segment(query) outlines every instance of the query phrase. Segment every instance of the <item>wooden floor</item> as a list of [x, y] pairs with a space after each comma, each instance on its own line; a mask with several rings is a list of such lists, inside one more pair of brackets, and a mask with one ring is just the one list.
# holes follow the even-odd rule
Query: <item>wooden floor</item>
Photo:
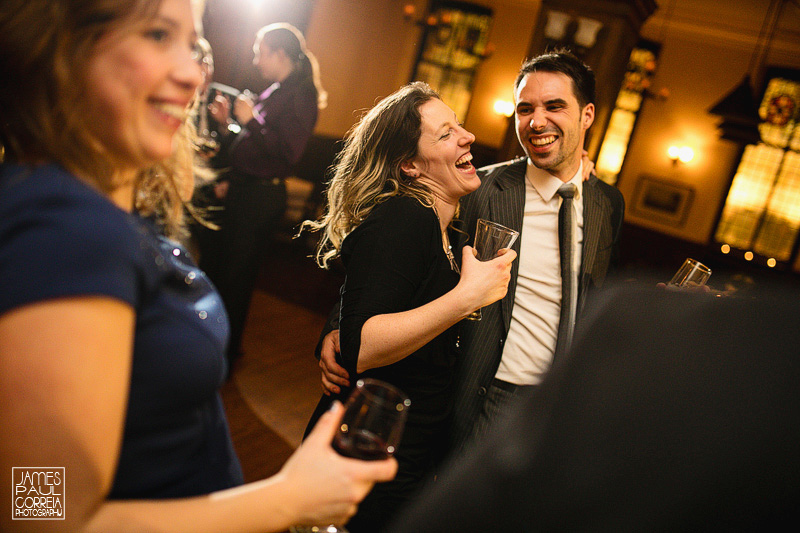
[[275, 474], [300, 442], [307, 422], [321, 394], [319, 371], [313, 352], [328, 311], [338, 297], [338, 289], [343, 279], [341, 272], [320, 270], [308, 256], [308, 249], [298, 242], [280, 242], [271, 247], [252, 303], [243, 341], [244, 355], [234, 368], [231, 377], [222, 390], [234, 445], [243, 467], [246, 481], [261, 479]]
[[277, 473], [281, 466], [292, 453], [294, 448], [262, 422], [254, 413], [242, 397], [234, 383], [230, 380], [221, 390], [226, 410], [234, 446], [242, 464], [245, 481], [249, 482], [265, 478]]

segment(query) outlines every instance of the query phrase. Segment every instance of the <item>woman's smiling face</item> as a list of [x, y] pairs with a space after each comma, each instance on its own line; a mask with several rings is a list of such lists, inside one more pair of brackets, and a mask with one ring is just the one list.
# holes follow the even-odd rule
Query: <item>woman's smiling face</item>
[[477, 189], [481, 183], [475, 168], [471, 162], [470, 146], [476, 137], [460, 125], [453, 111], [439, 99], [433, 98], [418, 108], [422, 119], [417, 157], [403, 165], [403, 171], [427, 186], [438, 197], [449, 202], [457, 201], [461, 197]]
[[198, 61], [197, 36], [192, 8], [190, 0], [163, 0], [155, 17], [122, 28], [106, 35], [98, 42], [89, 63], [86, 94], [91, 127], [98, 140], [109, 153], [125, 167], [139, 169], [167, 158], [172, 154], [174, 135], [185, 119], [196, 90], [202, 82], [202, 71]]

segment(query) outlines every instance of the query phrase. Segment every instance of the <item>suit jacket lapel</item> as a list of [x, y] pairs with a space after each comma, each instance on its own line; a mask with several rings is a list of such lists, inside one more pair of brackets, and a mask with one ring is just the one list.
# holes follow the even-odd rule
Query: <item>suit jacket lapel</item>
[[[498, 175], [495, 181], [495, 185], [498, 189], [490, 198], [490, 214], [491, 220], [503, 225], [521, 232], [523, 221], [525, 197], [525, 176], [527, 161], [523, 159], [508, 166], [506, 170]], [[513, 306], [519, 263], [516, 259], [512, 265], [511, 276], [508, 292], [502, 303], [503, 322], [507, 331], [509, 325]], [[518, 238], [512, 247], [519, 255], [520, 252], [520, 239]]]
[[[609, 219], [611, 211], [611, 206], [597, 185], [597, 178], [592, 178], [584, 183], [583, 190], [584, 214], [583, 251], [580, 271], [579, 296], [582, 302], [591, 276], [595, 267], [598, 248], [602, 245], [606, 246], [611, 243], [601, 243], [603, 221]], [[579, 311], [583, 305], [579, 301]]]
[[583, 216], [584, 220], [583, 237], [583, 249], [581, 267], [581, 277], [590, 272], [594, 262], [597, 250], [597, 243], [599, 234], [600, 212], [600, 207], [598, 201], [598, 196], [599, 192], [594, 185], [587, 181], [583, 187], [583, 204], [584, 209]]

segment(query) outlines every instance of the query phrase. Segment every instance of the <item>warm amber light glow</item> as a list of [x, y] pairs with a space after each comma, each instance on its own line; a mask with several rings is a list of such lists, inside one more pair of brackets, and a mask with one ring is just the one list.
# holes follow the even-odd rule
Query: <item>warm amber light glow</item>
[[750, 261], [752, 260], [754, 256], [753, 252], [749, 251], [746, 251], [744, 255], [745, 260]]
[[727, 254], [729, 253], [731, 248], [730, 247], [728, 244], [723, 244], [721, 247], [721, 251], [723, 254]]
[[673, 145], [668, 148], [668, 152], [669, 158], [673, 160], [673, 161], [678, 159], [679, 158], [680, 148], [677, 146]]
[[495, 113], [502, 116], [509, 117], [513, 116], [514, 112], [514, 106], [513, 102], [508, 101], [499, 99], [494, 102], [494, 106], [493, 108]]
[[694, 157], [694, 150], [687, 146], [681, 146], [673, 145], [668, 148], [668, 155], [675, 165], [679, 161], [686, 163], [690, 162]]
[[775, 267], [777, 263], [776, 259], [772, 258], [769, 258], [767, 261], [767, 265], [770, 267]]

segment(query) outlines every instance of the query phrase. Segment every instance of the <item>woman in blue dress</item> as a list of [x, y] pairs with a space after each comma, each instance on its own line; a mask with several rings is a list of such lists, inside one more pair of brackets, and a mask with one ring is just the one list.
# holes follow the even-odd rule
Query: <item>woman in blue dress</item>
[[[218, 392], [227, 370], [224, 354], [229, 328], [218, 293], [173, 237], [180, 234], [183, 203], [193, 189], [187, 121], [201, 78], [193, 0], [138, 0], [118, 3], [99, 0], [5, 0], [0, 7], [0, 89], [6, 102], [0, 108], [0, 140], [5, 155], [0, 174], [0, 471], [8, 473], [15, 467], [63, 468], [63, 520], [49, 521], [47, 529], [73, 531], [283, 531], [293, 524], [342, 522], [376, 481], [393, 477], [395, 460], [368, 463], [339, 457], [330, 446], [342, 409], [335, 405], [320, 428], [274, 478], [244, 485]], [[39, 525], [1, 512], [0, 530], [26, 530]], [[9, 483], [0, 483], [0, 501], [13, 502]]]

